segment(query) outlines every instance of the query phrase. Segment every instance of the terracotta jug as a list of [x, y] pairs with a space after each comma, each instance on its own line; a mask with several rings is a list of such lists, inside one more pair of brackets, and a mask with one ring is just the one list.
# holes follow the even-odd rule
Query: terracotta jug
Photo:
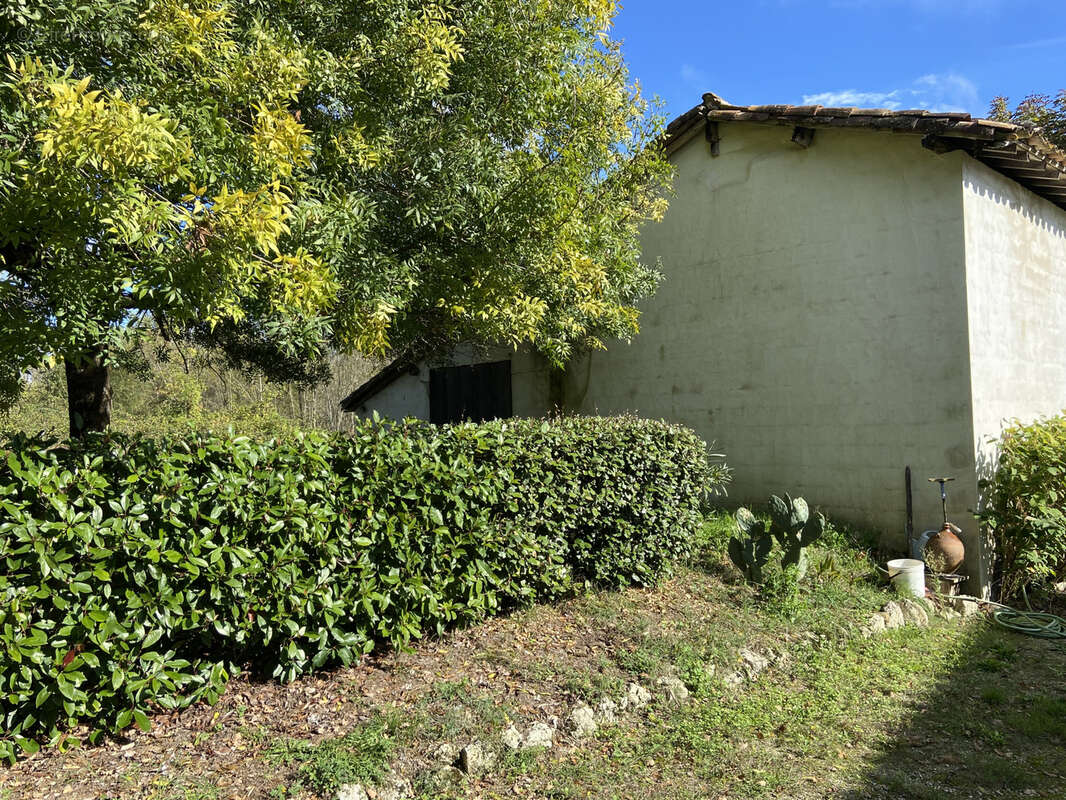
[[938, 572], [943, 573], [956, 573], [962, 565], [965, 557], [965, 548], [957, 533], [962, 533], [960, 529], [950, 523], [946, 522], [939, 532], [929, 539], [924, 550], [926, 562]]

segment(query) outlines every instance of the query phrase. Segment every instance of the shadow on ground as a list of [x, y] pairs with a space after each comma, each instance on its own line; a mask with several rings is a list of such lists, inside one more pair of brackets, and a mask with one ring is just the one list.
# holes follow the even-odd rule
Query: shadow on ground
[[931, 689], [903, 720], [860, 778], [843, 797], [853, 800], [876, 798], [912, 798], [916, 800], [942, 800], [946, 798], [975, 798], [1063, 800], [1066, 790], [1066, 642], [1037, 639], [1007, 632], [991, 624], [979, 626], [959, 645], [953, 667], [930, 679]]

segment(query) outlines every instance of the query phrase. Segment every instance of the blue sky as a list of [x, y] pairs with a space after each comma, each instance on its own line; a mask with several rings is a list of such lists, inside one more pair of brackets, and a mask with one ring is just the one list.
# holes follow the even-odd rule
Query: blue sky
[[805, 103], [966, 111], [983, 116], [993, 96], [1004, 93], [1015, 101], [1032, 92], [1053, 92], [1066, 88], [1066, 2], [1060, 0], [736, 0], [624, 0], [612, 35], [624, 40], [623, 50], [633, 75], [648, 93], [661, 96], [670, 119], [699, 103], [702, 92], [711, 90], [736, 104]]

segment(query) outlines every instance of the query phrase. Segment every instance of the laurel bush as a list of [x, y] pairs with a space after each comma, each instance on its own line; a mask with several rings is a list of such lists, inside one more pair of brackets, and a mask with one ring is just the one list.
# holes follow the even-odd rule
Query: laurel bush
[[999, 459], [994, 477], [984, 486], [984, 500], [981, 519], [991, 530], [995, 545], [996, 569], [1000, 598], [1005, 600], [1017, 597], [1028, 587], [1039, 588], [1066, 579], [1066, 416], [1059, 415], [1027, 424], [1015, 423], [1005, 430], [999, 443]]
[[231, 675], [245, 669], [286, 681], [319, 667], [350, 663], [376, 647], [395, 646], [531, 602], [561, 597], [586, 586], [651, 585], [687, 554], [700, 520], [700, 500], [728, 479], [728, 468], [709, 463], [706, 445], [688, 428], [628, 417], [506, 421], [438, 427], [419, 422], [359, 424], [351, 435], [311, 433], [266, 440], [208, 433], [161, 439], [116, 435], [66, 441], [16, 435], [1, 443], [0, 463], [0, 757], [38, 749], [42, 741], [68, 741], [75, 726], [86, 726], [90, 741], [133, 724], [147, 729], [150, 713], [217, 699]]

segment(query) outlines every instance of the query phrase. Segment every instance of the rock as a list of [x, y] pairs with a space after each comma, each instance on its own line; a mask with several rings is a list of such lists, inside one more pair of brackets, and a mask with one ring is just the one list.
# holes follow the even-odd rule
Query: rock
[[889, 601], [882, 609], [881, 613], [885, 620], [886, 628], [892, 629], [904, 626], [906, 622], [901, 606], [895, 601]]
[[521, 745], [522, 749], [527, 749], [537, 747], [552, 747], [554, 738], [554, 729], [546, 723], [542, 722], [537, 722], [530, 727], [523, 738]]
[[866, 624], [860, 630], [865, 639], [882, 632], [886, 629], [886, 622], [884, 616], [879, 613], [874, 613], [869, 618]]
[[523, 741], [523, 737], [521, 733], [513, 723], [501, 733], [501, 740], [504, 746], [511, 750], [517, 750], [521, 748]]
[[347, 784], [340, 787], [336, 796], [336, 800], [369, 800], [369, 796], [361, 784]]
[[746, 672], [749, 679], [753, 679], [771, 664], [770, 660], [757, 652], [746, 648], [740, 648], [739, 653], [742, 664], [742, 669]]
[[675, 677], [662, 677], [657, 680], [657, 685], [661, 690], [667, 702], [672, 705], [679, 705], [685, 703], [689, 697], [689, 691], [683, 681]]
[[952, 620], [960, 619], [961, 615], [949, 606], [943, 606], [938, 609], [939, 615], [945, 619]]
[[765, 655], [749, 648], [742, 648], [738, 651], [740, 663], [739, 669], [724, 676], [723, 681], [728, 687], [736, 687], [747, 681], [756, 679], [758, 675], [772, 664], [774, 659], [779, 659], [783, 664], [787, 659], [786, 655], [775, 656], [772, 650]]
[[599, 723], [605, 725], [614, 724], [617, 719], [618, 705], [608, 697], [603, 697], [596, 706], [596, 718]]
[[497, 763], [498, 758], [495, 752], [480, 742], [475, 741], [465, 746], [460, 752], [458, 758], [459, 769], [469, 775], [478, 775], [488, 771]]
[[451, 766], [440, 768], [433, 772], [431, 779], [431, 785], [438, 789], [441, 789], [461, 783], [463, 779], [463, 773], [458, 769]]
[[595, 712], [591, 708], [586, 705], [579, 705], [573, 709], [567, 719], [566, 728], [575, 738], [580, 739], [595, 734], [598, 728]]
[[968, 617], [980, 613], [980, 607], [978, 601], [957, 597], [952, 600], [952, 608], [963, 617]]
[[439, 764], [449, 766], [453, 766], [458, 760], [461, 748], [458, 744], [450, 742], [442, 742], [432, 751], [431, 756], [433, 760]]
[[637, 710], [643, 708], [651, 702], [652, 696], [648, 690], [636, 683], [629, 683], [626, 693], [619, 704], [622, 710]]
[[413, 786], [410, 781], [397, 773], [393, 772], [383, 780], [377, 788], [376, 794], [373, 800], [404, 800], [414, 795]]
[[745, 682], [745, 675], [739, 671], [731, 673], [724, 676], [723, 681], [727, 687], [735, 687], [739, 686]]
[[924, 627], [928, 625], [929, 621], [928, 613], [923, 603], [915, 599], [903, 598], [897, 602], [901, 609], [905, 622], [920, 627]]

